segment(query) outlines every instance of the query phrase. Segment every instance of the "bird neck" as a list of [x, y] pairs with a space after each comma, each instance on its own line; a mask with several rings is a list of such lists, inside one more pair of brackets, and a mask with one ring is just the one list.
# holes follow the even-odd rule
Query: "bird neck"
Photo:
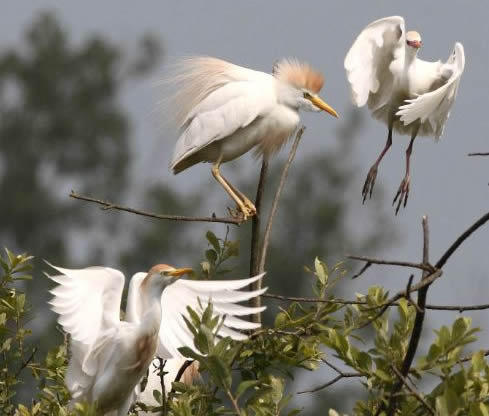
[[158, 292], [154, 291], [150, 291], [149, 293], [143, 292], [141, 315], [140, 323], [143, 330], [148, 329], [159, 328], [161, 323], [162, 316], [161, 299], [161, 291]]
[[418, 49], [409, 46], [405, 46], [405, 63], [404, 67], [406, 71], [410, 66], [416, 59], [418, 51]]

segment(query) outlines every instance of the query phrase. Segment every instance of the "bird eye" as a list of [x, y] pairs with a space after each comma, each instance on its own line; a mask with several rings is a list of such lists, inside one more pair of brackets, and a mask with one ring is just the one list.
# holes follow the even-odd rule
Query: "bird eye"
[[303, 97], [307, 99], [310, 99], [312, 97], [310, 93], [306, 91], [306, 92], [303, 93]]

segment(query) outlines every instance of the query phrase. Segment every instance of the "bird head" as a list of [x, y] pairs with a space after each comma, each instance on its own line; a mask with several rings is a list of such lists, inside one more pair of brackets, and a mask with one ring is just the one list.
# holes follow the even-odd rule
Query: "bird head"
[[324, 76], [307, 64], [294, 59], [282, 59], [274, 64], [272, 75], [281, 82], [281, 87], [279, 95], [279, 99], [285, 104], [297, 109], [308, 111], [324, 111], [338, 118], [337, 112], [317, 95], [324, 84]]
[[415, 31], [410, 31], [406, 33], [406, 43], [408, 46], [413, 48], [417, 50], [422, 47], [422, 42], [421, 37], [419, 33]]
[[173, 283], [181, 277], [186, 274], [192, 273], [194, 271], [190, 268], [176, 268], [172, 266], [165, 264], [159, 264], [154, 266], [149, 270], [147, 275], [143, 281], [140, 287], [146, 287], [150, 288], [150, 290], [154, 289], [161, 293], [165, 288]]

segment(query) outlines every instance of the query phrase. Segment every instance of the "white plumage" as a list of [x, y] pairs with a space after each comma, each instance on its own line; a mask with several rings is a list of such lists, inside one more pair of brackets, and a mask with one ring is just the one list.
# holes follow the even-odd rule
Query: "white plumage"
[[138, 392], [136, 386], [148, 368], [156, 353], [163, 359], [183, 358], [177, 349], [184, 346], [194, 349], [193, 338], [181, 315], [189, 315], [185, 307], [190, 306], [198, 313], [202, 312], [198, 302], [205, 308], [209, 301], [213, 302], [215, 314], [227, 314], [224, 323], [219, 332], [218, 336], [229, 336], [238, 341], [247, 337], [237, 330], [258, 328], [259, 324], [249, 322], [237, 317], [263, 311], [264, 307], [252, 308], [236, 304], [262, 294], [267, 288], [252, 292], [241, 292], [240, 289], [261, 278], [264, 274], [247, 279], [223, 281], [212, 281], [174, 280], [191, 269], [176, 269], [167, 265], [156, 265], [147, 273], [136, 273], [130, 281], [125, 321], [120, 320], [120, 307], [125, 278], [121, 272], [107, 267], [96, 267], [74, 270], [51, 266], [62, 274], [49, 277], [58, 284], [51, 292], [54, 296], [50, 303], [52, 308], [59, 316], [58, 321], [71, 337], [71, 355], [65, 381], [75, 401], [97, 402], [101, 414], [126, 415]]
[[344, 64], [348, 80], [351, 87], [353, 103], [360, 107], [367, 104], [373, 116], [387, 124], [389, 131], [386, 145], [379, 157], [370, 170], [362, 192], [364, 200], [372, 193], [379, 163], [391, 145], [393, 129], [401, 134], [411, 134], [411, 141], [407, 150], [406, 167], [406, 174], [397, 193], [393, 203], [400, 197], [396, 210], [397, 213], [403, 200], [406, 206], [409, 191], [409, 160], [414, 140], [418, 135], [432, 136], [437, 139], [441, 136], [455, 98], [465, 63], [463, 44], [457, 42], [452, 53], [446, 62], [427, 62], [416, 57], [417, 53], [422, 43], [419, 33], [412, 31], [406, 32], [403, 17], [393, 16], [378, 20], [370, 24], [360, 33], [346, 56]]
[[309, 66], [294, 59], [285, 59], [276, 63], [273, 75], [238, 66], [216, 58], [206, 57], [195, 57], [183, 60], [177, 68], [176, 74], [166, 81], [175, 85], [176, 93], [169, 101], [168, 111], [173, 111], [180, 133], [170, 166], [174, 173], [178, 173], [200, 162], [213, 162], [213, 174], [216, 179], [236, 203], [245, 219], [257, 213], [253, 203], [227, 181], [220, 173], [219, 168], [221, 163], [235, 159], [256, 146], [257, 153], [267, 157], [279, 150], [296, 129], [300, 120], [298, 113], [300, 109], [308, 111], [326, 111], [335, 116], [336, 112], [316, 95], [323, 86], [323, 76]]

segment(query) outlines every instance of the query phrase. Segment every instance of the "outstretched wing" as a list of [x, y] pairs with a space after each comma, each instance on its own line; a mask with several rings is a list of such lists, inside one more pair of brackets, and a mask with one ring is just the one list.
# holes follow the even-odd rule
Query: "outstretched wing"
[[353, 103], [359, 107], [364, 106], [368, 101], [368, 106], [374, 111], [383, 106], [388, 102], [391, 96], [395, 73], [402, 68], [405, 43], [405, 30], [404, 19], [399, 16], [392, 16], [375, 21], [368, 25], [359, 35], [345, 57], [344, 65], [351, 88]]
[[443, 84], [431, 92], [422, 94], [415, 98], [407, 101], [407, 104], [399, 107], [399, 111], [396, 113], [404, 124], [407, 125], [418, 119], [423, 123], [428, 122], [437, 139], [443, 134], [444, 125], [449, 116], [450, 110], [455, 100], [461, 77], [464, 69], [465, 61], [464, 50], [462, 44], [457, 42], [452, 53], [445, 64], [441, 64], [438, 77], [433, 84]]
[[228, 336], [236, 340], [242, 340], [248, 337], [238, 330], [256, 329], [261, 325], [244, 320], [238, 317], [261, 312], [266, 307], [249, 307], [237, 304], [239, 302], [246, 301], [264, 293], [268, 288], [254, 291], [243, 291], [239, 290], [262, 278], [264, 273], [251, 278], [238, 280], [212, 281], [179, 280], [165, 289], [162, 295], [162, 321], [159, 334], [160, 342], [158, 348], [157, 355], [163, 358], [170, 358], [183, 357], [177, 349], [184, 346], [194, 349], [193, 335], [186, 326], [183, 315], [190, 320], [187, 309], [187, 305], [200, 314], [205, 309], [209, 302], [212, 302], [215, 314], [225, 315], [224, 323], [217, 334], [223, 337]]
[[83, 269], [67, 269], [49, 265], [60, 273], [59, 275], [46, 275], [58, 285], [49, 292], [54, 296], [50, 303], [51, 309], [59, 315], [58, 322], [71, 337], [71, 357], [66, 379], [67, 384], [74, 397], [88, 387], [91, 377], [95, 374], [96, 364], [91, 354], [100, 342], [101, 338], [113, 331], [120, 322], [120, 309], [122, 293], [124, 285], [124, 275], [117, 270], [105, 267], [91, 267]]

